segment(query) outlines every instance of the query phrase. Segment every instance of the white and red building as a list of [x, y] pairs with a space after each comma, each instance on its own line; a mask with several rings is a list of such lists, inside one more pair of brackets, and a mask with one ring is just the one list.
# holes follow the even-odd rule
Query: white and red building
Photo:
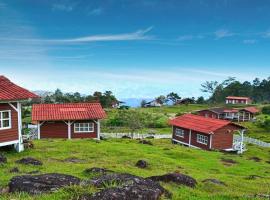
[[243, 97], [233, 96], [229, 96], [227, 97], [226, 98], [226, 104], [250, 104], [252, 102], [250, 98], [248, 97]]
[[49, 138], [65, 138], [69, 139], [78, 138], [93, 138], [100, 139], [100, 120], [106, 117], [106, 113], [102, 108], [100, 103], [70, 103], [66, 104], [37, 104], [33, 105], [32, 112], [32, 120], [34, 124], [37, 124], [38, 128], [38, 139]]
[[14, 146], [18, 152], [23, 151], [22, 130], [22, 115], [21, 117], [22, 102], [26, 101], [32, 98], [39, 98], [38, 96], [31, 92], [11, 82], [10, 80], [3, 76], [0, 76], [0, 146], [14, 145]]
[[208, 150], [216, 149], [219, 150], [234, 150], [233, 134], [237, 131], [241, 131], [242, 135], [245, 128], [242, 126], [234, 123], [230, 121], [210, 118], [200, 116], [191, 114], [187, 114], [180, 116], [173, 119], [169, 122], [172, 126], [173, 131], [172, 138], [173, 143], [177, 143], [182, 144], [186, 146]]

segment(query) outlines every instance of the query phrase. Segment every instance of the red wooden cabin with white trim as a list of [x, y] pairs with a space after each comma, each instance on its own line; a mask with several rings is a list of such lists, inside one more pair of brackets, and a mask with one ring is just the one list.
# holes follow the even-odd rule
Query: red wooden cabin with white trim
[[226, 98], [226, 104], [248, 104], [252, 103], [251, 99], [248, 97], [243, 97], [233, 96], [229, 96], [227, 97]]
[[192, 147], [208, 150], [214, 149], [223, 150], [233, 150], [233, 135], [236, 131], [240, 130], [244, 130], [245, 128], [241, 126], [230, 121], [210, 118], [200, 116], [191, 114], [186, 114], [181, 116], [180, 116], [170, 120], [170, 124], [172, 125], [173, 129], [172, 141], [175, 143], [179, 143], [187, 146]]
[[67, 104], [37, 104], [33, 105], [32, 112], [32, 121], [38, 125], [38, 139], [47, 138], [65, 138], [69, 139], [76, 138], [95, 138], [100, 139], [100, 120], [106, 117], [106, 115], [100, 103], [69, 103]]
[[23, 151], [22, 130], [21, 107], [21, 103], [26, 100], [33, 98], [39, 98], [38, 96], [31, 92], [11, 82], [10, 80], [3, 76], [0, 76], [0, 146], [14, 145], [14, 146], [18, 152]]

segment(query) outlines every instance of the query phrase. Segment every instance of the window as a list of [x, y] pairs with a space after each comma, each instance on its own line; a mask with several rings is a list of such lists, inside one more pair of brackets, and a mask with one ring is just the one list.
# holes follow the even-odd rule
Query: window
[[74, 126], [74, 132], [77, 133], [87, 133], [94, 132], [94, 124], [92, 123], [75, 123]]
[[0, 111], [0, 130], [3, 129], [10, 129], [11, 127], [11, 111]]
[[208, 137], [203, 135], [197, 134], [197, 142], [203, 144], [207, 145], [208, 143]]
[[176, 136], [184, 138], [184, 130], [177, 128], [176, 127], [175, 134]]

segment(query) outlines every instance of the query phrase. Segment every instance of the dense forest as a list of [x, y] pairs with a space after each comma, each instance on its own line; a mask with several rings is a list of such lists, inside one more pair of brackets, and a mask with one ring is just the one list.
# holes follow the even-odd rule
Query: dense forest
[[201, 85], [202, 87], [202, 91], [206, 93], [210, 93], [211, 95], [208, 101], [211, 103], [220, 103], [224, 102], [225, 98], [228, 96], [245, 96], [250, 97], [253, 101], [255, 103], [269, 103], [270, 101], [270, 77], [266, 79], [260, 80], [259, 78], [255, 78], [252, 82], [247, 81], [241, 82], [237, 80], [233, 77], [229, 77], [229, 78], [223, 81], [224, 82], [212, 81], [207, 81]]

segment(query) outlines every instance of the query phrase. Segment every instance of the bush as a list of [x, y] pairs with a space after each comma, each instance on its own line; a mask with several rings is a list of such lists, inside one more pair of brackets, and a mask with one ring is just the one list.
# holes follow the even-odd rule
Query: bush
[[266, 114], [270, 115], [270, 106], [264, 106], [262, 109], [262, 113], [265, 114]]

